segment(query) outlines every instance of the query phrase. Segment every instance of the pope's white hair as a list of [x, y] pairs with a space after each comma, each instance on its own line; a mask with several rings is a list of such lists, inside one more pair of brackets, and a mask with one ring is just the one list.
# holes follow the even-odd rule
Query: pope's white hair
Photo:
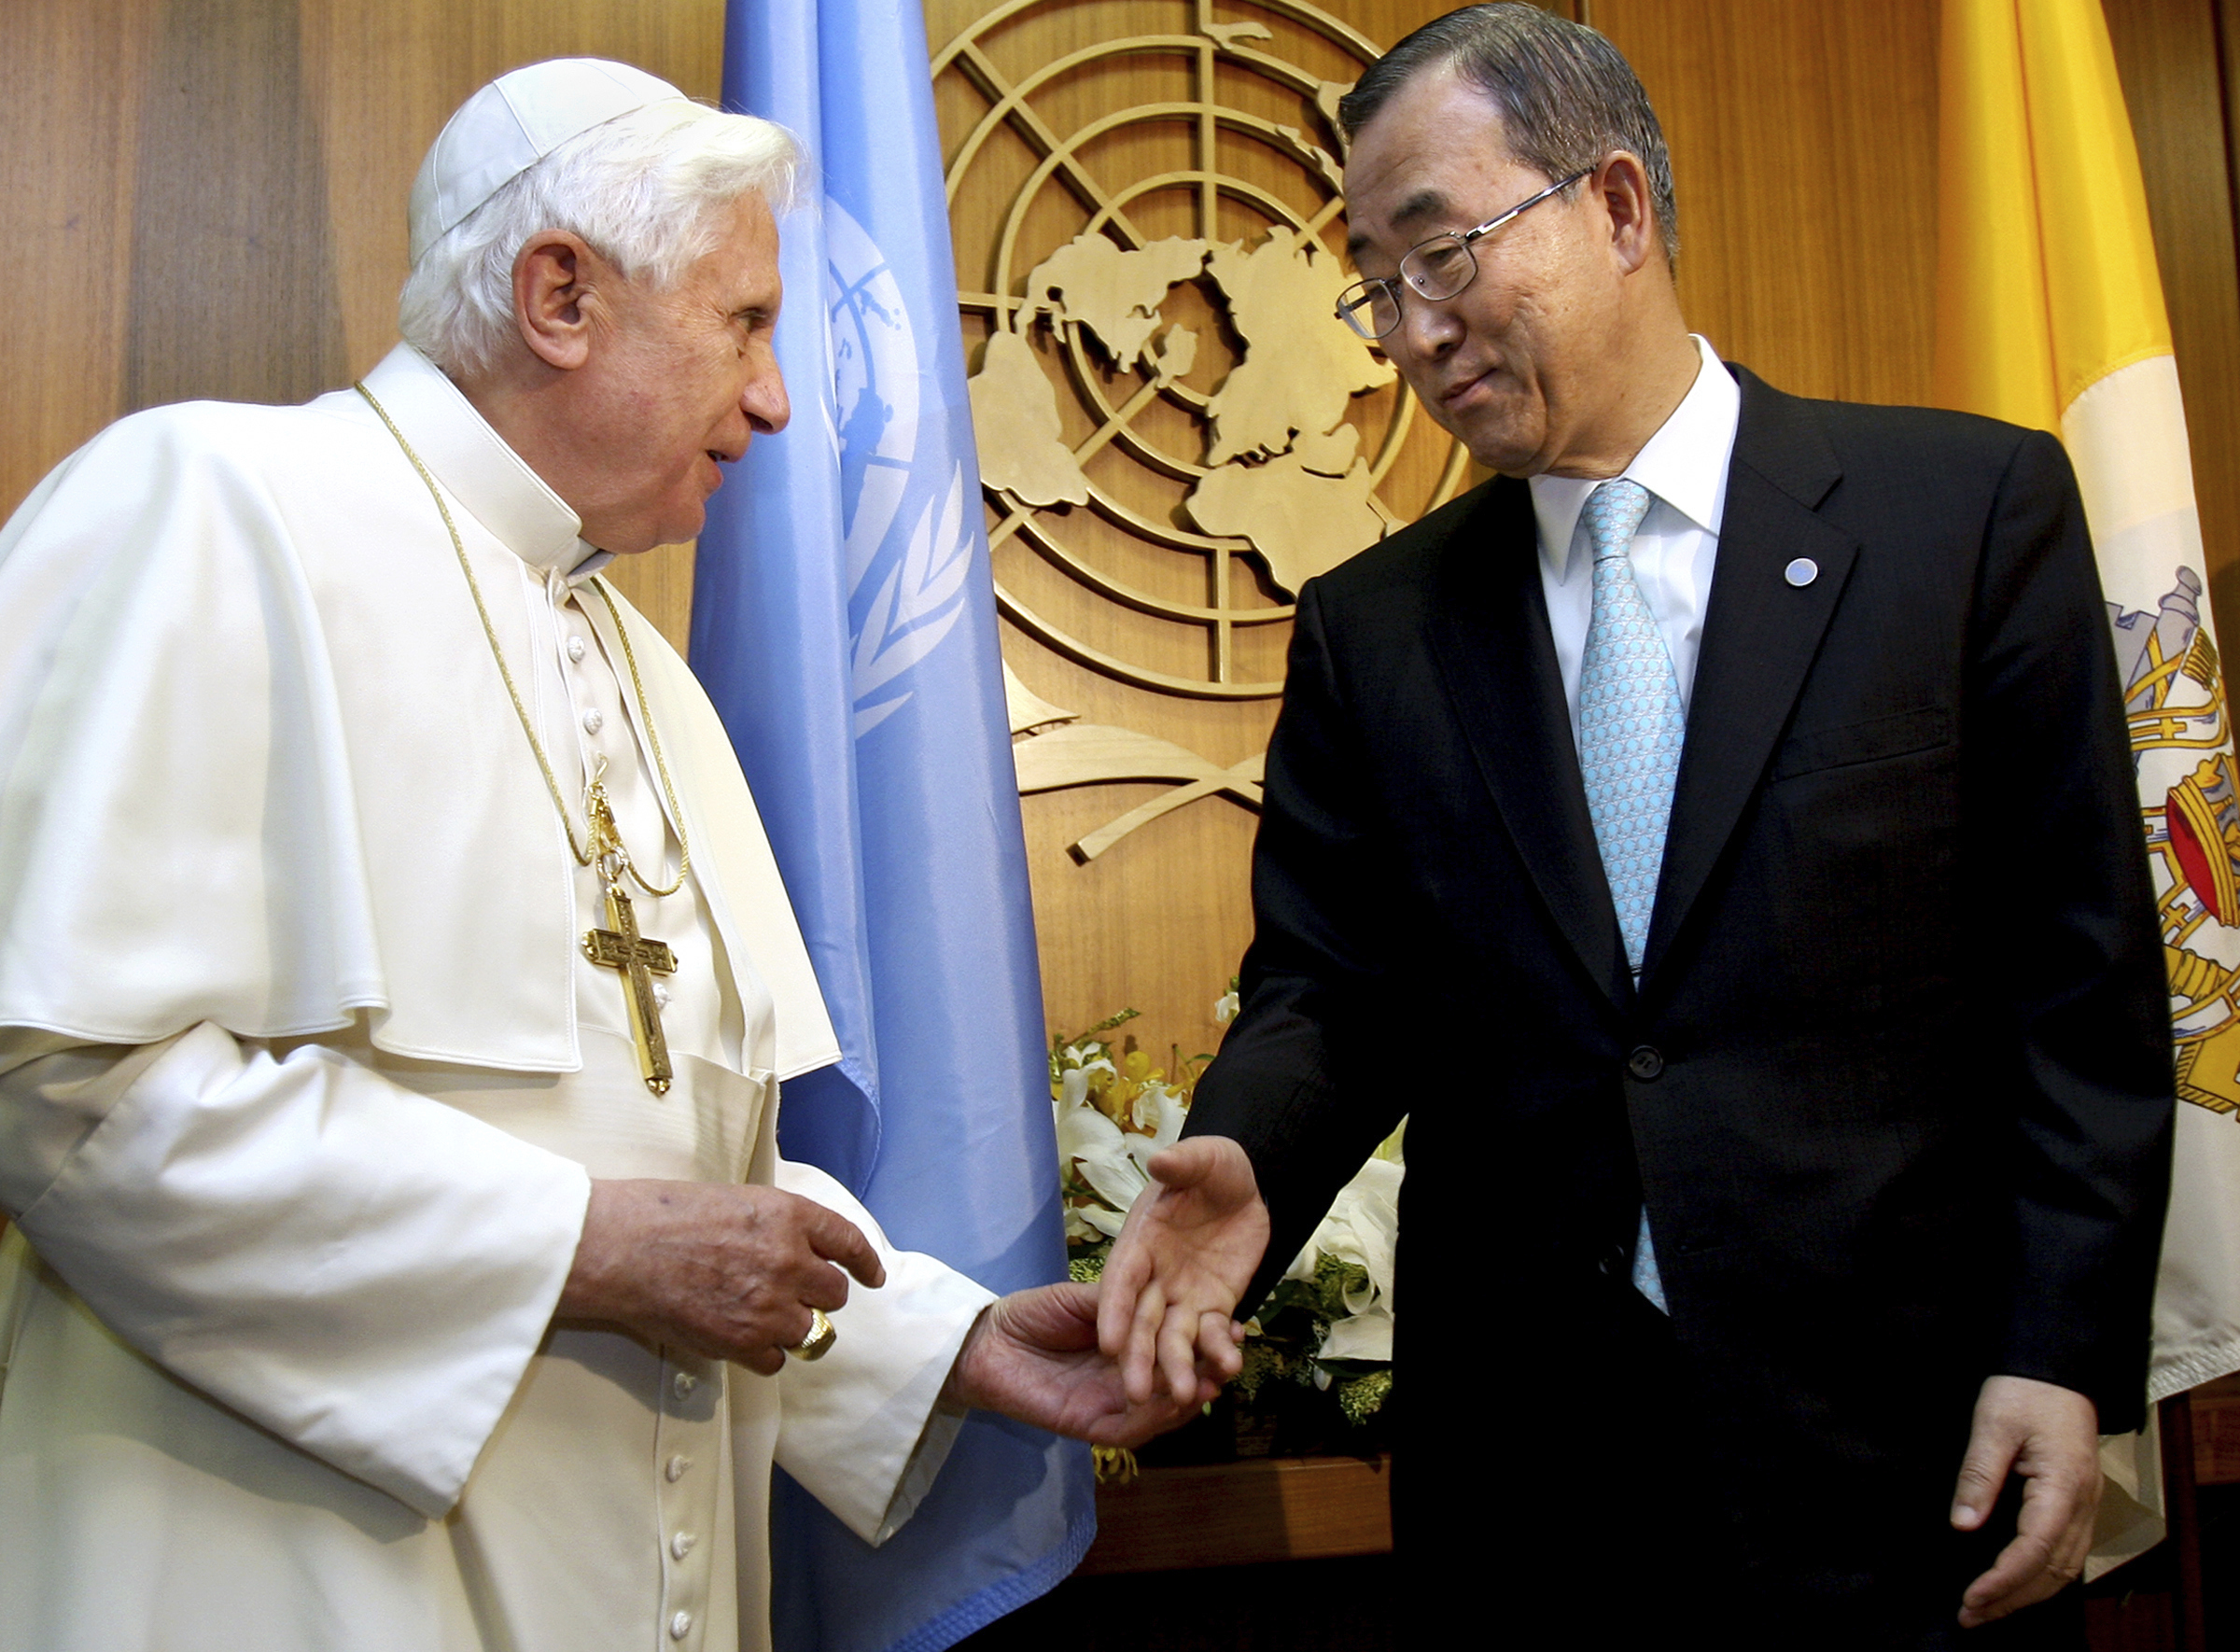
[[760, 194], [777, 214], [791, 204], [802, 161], [798, 144], [785, 129], [766, 120], [673, 99], [643, 106], [571, 138], [512, 179], [428, 247], [405, 282], [399, 301], [401, 337], [455, 378], [488, 369], [515, 330], [511, 270], [520, 250], [533, 236], [553, 229], [574, 232], [629, 279], [665, 288], [717, 245], [720, 214], [745, 194]]

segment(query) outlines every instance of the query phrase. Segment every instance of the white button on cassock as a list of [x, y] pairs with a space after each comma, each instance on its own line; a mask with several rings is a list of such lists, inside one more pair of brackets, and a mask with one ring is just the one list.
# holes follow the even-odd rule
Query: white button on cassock
[[696, 1535], [689, 1532], [679, 1532], [672, 1536], [670, 1549], [674, 1559], [680, 1561], [687, 1557], [696, 1543]]
[[584, 657], [586, 651], [585, 639], [579, 636], [571, 636], [565, 646], [568, 659], [575, 663], [581, 663]]
[[598, 733], [603, 725], [603, 714], [595, 708], [584, 712], [582, 719], [582, 725], [586, 733], [595, 735]]
[[680, 1370], [675, 1373], [672, 1381], [672, 1392], [677, 1398], [681, 1400], [689, 1396], [698, 1387], [698, 1379], [689, 1371]]
[[673, 1483], [680, 1479], [690, 1467], [692, 1460], [683, 1454], [677, 1454], [670, 1457], [665, 1466], [666, 1478]]
[[693, 1621], [690, 1612], [680, 1610], [673, 1615], [668, 1626], [669, 1636], [675, 1640], [682, 1640], [691, 1631]]

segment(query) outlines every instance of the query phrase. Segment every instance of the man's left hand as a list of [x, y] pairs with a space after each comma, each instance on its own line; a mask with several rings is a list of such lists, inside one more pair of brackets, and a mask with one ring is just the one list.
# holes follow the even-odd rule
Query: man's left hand
[[1995, 1376], [1984, 1381], [1974, 1411], [1971, 1435], [1956, 1485], [1951, 1522], [1959, 1531], [1976, 1531], [1987, 1520], [2010, 1472], [2025, 1480], [2015, 1535], [1988, 1570], [1964, 1591], [1958, 1620], [1963, 1627], [1977, 1627], [2051, 1596], [2080, 1575], [2090, 1549], [2101, 1489], [2096, 1407], [2085, 1395], [2048, 1382], [2012, 1376]]
[[1220, 1381], [1201, 1365], [1195, 1394], [1181, 1399], [1162, 1391], [1142, 1403], [1130, 1403], [1124, 1390], [1117, 1364], [1098, 1351], [1096, 1287], [1064, 1282], [1013, 1294], [989, 1306], [969, 1332], [944, 1390], [945, 1404], [1001, 1412], [1021, 1421], [1102, 1446], [1132, 1447], [1184, 1421], [1219, 1393]]

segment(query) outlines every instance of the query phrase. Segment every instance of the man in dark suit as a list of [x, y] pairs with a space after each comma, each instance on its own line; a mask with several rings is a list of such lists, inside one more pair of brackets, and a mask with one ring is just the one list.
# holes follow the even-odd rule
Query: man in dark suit
[[2072, 474], [2051, 437], [1959, 414], [1801, 401], [1726, 367], [1685, 329], [1673, 286], [1672, 183], [1657, 120], [1624, 60], [1593, 32], [1514, 4], [1453, 13], [1396, 47], [1342, 105], [1356, 287], [1344, 307], [1496, 479], [1305, 588], [1268, 769], [1242, 1011], [1107, 1269], [1105, 1338], [1141, 1389], [1200, 1351], [1233, 1365], [1229, 1313], [1256, 1300], [1376, 1141], [1410, 1115], [1394, 1491], [1405, 1602], [1470, 1603], [1496, 1642], [1591, 1645], [1700, 1624], [1736, 1646], [2081, 1645], [2073, 1579], [2089, 1547], [2099, 1486], [2095, 1434], [2139, 1427], [2172, 1106], [2165, 990], [2106, 618]]

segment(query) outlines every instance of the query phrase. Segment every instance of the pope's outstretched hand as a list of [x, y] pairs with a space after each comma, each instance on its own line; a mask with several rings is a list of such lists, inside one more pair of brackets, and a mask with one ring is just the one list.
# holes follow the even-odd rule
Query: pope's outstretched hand
[[1242, 1331], [1234, 1316], [1269, 1240], [1269, 1221], [1249, 1158], [1236, 1140], [1209, 1135], [1184, 1139], [1150, 1160], [1146, 1168], [1154, 1183], [1137, 1197], [1102, 1273], [1098, 1319], [1099, 1342], [1105, 1354], [1119, 1362], [1126, 1393], [1134, 1405], [1150, 1403], [1160, 1381], [1172, 1401], [1197, 1391], [1202, 1366], [1225, 1380], [1240, 1369]]
[[986, 1409], [1100, 1446], [1132, 1447], [1184, 1421], [1218, 1393], [1224, 1378], [1199, 1370], [1182, 1391], [1133, 1398], [1123, 1392], [1118, 1368], [1097, 1346], [1097, 1286], [1068, 1283], [1013, 1293], [987, 1307], [970, 1331], [945, 1387], [943, 1400], [950, 1406]]

